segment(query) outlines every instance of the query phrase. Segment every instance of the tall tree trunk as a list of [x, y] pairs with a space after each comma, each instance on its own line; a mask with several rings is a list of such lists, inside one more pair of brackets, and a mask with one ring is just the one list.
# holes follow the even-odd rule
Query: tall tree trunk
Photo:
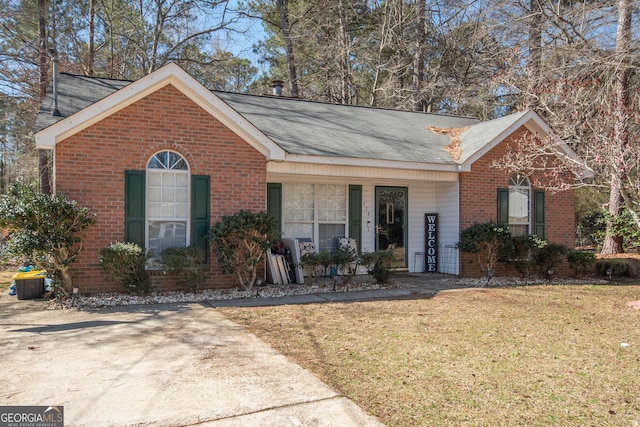
[[[618, 24], [616, 42], [616, 60], [618, 67], [615, 78], [614, 134], [611, 143], [614, 150], [622, 155], [628, 142], [630, 117], [629, 108], [629, 98], [628, 94], [630, 69], [628, 65], [631, 46], [631, 26], [632, 0], [620, 0], [618, 4]], [[611, 217], [620, 214], [622, 206], [621, 184], [625, 177], [618, 175], [623, 172], [613, 170], [611, 174], [611, 185], [608, 211]], [[613, 223], [611, 219], [607, 224], [605, 238], [602, 249], [602, 254], [623, 253], [622, 236], [616, 235], [613, 229]]]
[[523, 108], [527, 109], [534, 108], [537, 103], [536, 91], [540, 82], [542, 55], [542, 37], [543, 15], [542, 5], [540, 4], [540, 0], [530, 0], [529, 11], [529, 20], [528, 29], [529, 33], [528, 44], [528, 69], [529, 75], [528, 77], [527, 92], [525, 96]]
[[276, 5], [279, 15], [280, 23], [280, 27], [285, 45], [285, 50], [288, 69], [288, 75], [290, 90], [290, 96], [295, 97], [299, 96], [298, 81], [293, 48], [293, 43], [290, 32], [290, 26], [288, 6], [288, 0], [277, 0]]
[[348, 16], [345, 12], [342, 0], [338, 0], [338, 39], [340, 55], [337, 59], [339, 61], [340, 83], [340, 98], [339, 102], [342, 104], [350, 104], [352, 103], [350, 87], [351, 78], [350, 59], [351, 49], [347, 25]]
[[94, 75], [95, 53], [95, 24], [96, 4], [96, 0], [89, 0], [89, 43], [88, 54], [87, 75], [92, 76]]
[[[39, 55], [39, 66], [40, 70], [39, 81], [40, 96], [44, 97], [46, 93], [49, 79], [49, 56], [47, 42], [46, 24], [47, 12], [47, 0], [38, 0], [38, 21]], [[49, 159], [49, 150], [38, 150], [39, 164], [39, 183], [40, 191], [45, 194], [51, 194], [51, 189]]]
[[424, 0], [416, 0], [416, 13], [415, 20], [416, 34], [415, 49], [413, 59], [413, 89], [412, 98], [414, 111], [424, 111], [425, 107], [422, 93], [422, 89], [424, 80], [425, 66], [425, 55], [424, 51], [425, 47], [425, 36], [426, 30], [425, 26], [426, 18], [426, 8]]

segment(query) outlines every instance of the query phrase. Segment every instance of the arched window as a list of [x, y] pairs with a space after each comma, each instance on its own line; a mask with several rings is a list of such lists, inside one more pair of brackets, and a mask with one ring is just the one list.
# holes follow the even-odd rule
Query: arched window
[[185, 159], [178, 153], [171, 151], [162, 151], [153, 155], [147, 164], [146, 175], [146, 248], [152, 251], [157, 260], [163, 250], [172, 247], [185, 247], [189, 245], [190, 191], [190, 180], [189, 167]]
[[530, 234], [530, 197], [531, 189], [529, 179], [525, 176], [518, 174], [513, 174], [509, 183], [509, 209], [508, 222], [512, 235], [526, 235]]

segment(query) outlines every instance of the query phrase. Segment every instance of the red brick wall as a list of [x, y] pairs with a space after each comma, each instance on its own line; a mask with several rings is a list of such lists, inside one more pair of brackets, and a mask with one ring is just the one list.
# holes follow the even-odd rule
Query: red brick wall
[[[211, 180], [211, 223], [215, 224], [224, 215], [232, 214], [242, 209], [257, 211], [266, 209], [266, 158], [218, 121], [191, 101], [172, 86], [167, 86], [128, 107], [57, 144], [55, 150], [55, 190], [85, 206], [98, 216], [96, 225], [89, 230], [84, 241], [85, 249], [74, 263], [72, 273], [74, 282], [79, 285], [82, 293], [91, 293], [122, 290], [100, 270], [98, 263], [99, 250], [115, 241], [124, 241], [124, 170], [145, 170], [148, 159], [156, 152], [168, 149], [178, 152], [188, 161], [191, 174], [209, 175]], [[235, 278], [220, 274], [213, 254], [210, 259], [206, 287], [229, 287], [235, 285]], [[161, 275], [153, 274], [153, 283], [160, 291], [175, 288], [174, 280], [167, 280]]]
[[[497, 222], [497, 188], [508, 188], [511, 173], [490, 167], [494, 160], [499, 158], [506, 154], [508, 146], [522, 137], [527, 130], [523, 127], [515, 132], [505, 141], [491, 150], [484, 156], [473, 164], [470, 172], [460, 174], [460, 227], [461, 231], [476, 223], [484, 223], [490, 221]], [[572, 249], [575, 245], [575, 237], [574, 194], [572, 190], [555, 193], [545, 191], [545, 238], [549, 243], [562, 244]], [[476, 277], [484, 275], [479, 266], [476, 254], [468, 254], [460, 252], [460, 275], [467, 277]], [[501, 265], [496, 270], [496, 275], [518, 275], [517, 271]], [[569, 274], [568, 267], [564, 266], [561, 272]]]

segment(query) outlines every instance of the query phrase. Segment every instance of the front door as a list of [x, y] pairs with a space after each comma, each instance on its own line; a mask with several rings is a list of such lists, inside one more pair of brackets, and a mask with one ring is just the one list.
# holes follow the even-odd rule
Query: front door
[[396, 268], [407, 268], [406, 235], [407, 213], [407, 187], [375, 187], [376, 207], [376, 250], [392, 250], [396, 261], [392, 266]]

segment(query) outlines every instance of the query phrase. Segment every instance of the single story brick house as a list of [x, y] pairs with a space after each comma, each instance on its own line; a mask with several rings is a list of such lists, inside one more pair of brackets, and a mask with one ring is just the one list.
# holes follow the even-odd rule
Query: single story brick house
[[[45, 97], [36, 123], [36, 147], [53, 151], [53, 189], [97, 214], [97, 221], [86, 236], [85, 249], [73, 267], [73, 277], [83, 293], [119, 290], [98, 268], [99, 250], [115, 241], [133, 241], [157, 253], [169, 246], [197, 245], [205, 247], [208, 228], [223, 216], [243, 210], [266, 210], [273, 215], [284, 237], [310, 239], [318, 250], [334, 250], [339, 237], [355, 238], [360, 251], [393, 249], [398, 261], [396, 267], [411, 272], [433, 271], [466, 276], [480, 275], [476, 259], [459, 253], [455, 247], [461, 231], [476, 222], [496, 221], [508, 223], [514, 232], [543, 235], [550, 242], [574, 246], [574, 195], [571, 190], [553, 194], [533, 187], [527, 177], [507, 174], [490, 165], [506, 152], [508, 145], [528, 133], [541, 138], [551, 135], [551, 130], [535, 112], [525, 111], [484, 123], [472, 118], [312, 102], [279, 96], [256, 96], [208, 90], [177, 65], [170, 64], [134, 82], [60, 74], [55, 89]], [[214, 256], [209, 256], [207, 287], [233, 287], [235, 278], [220, 273]], [[158, 272], [151, 275], [158, 290], [171, 289], [171, 283]]]

